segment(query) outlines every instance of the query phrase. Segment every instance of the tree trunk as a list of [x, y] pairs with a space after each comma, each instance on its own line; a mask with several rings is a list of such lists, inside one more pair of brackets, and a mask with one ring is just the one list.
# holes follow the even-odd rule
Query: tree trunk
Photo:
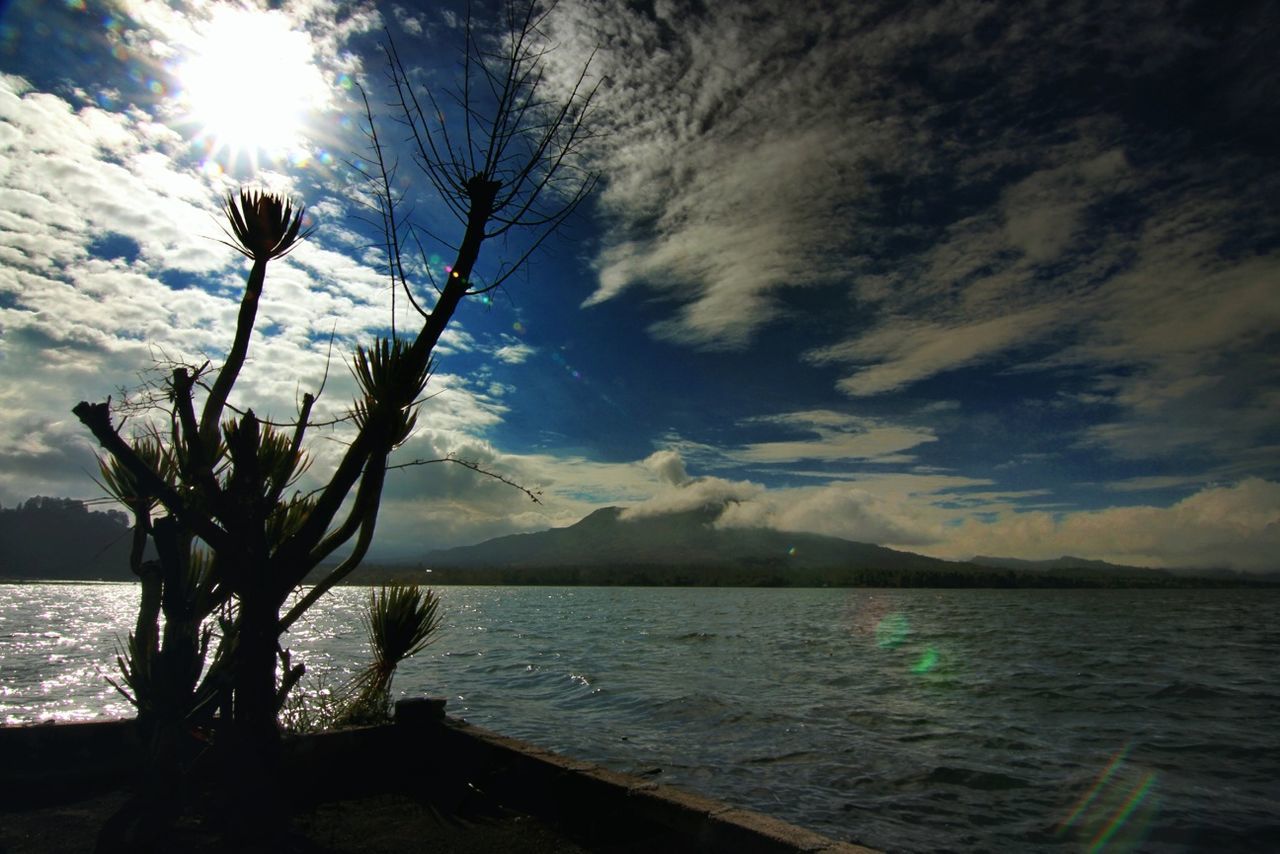
[[242, 592], [233, 679], [233, 718], [224, 755], [227, 773], [228, 814], [224, 816], [229, 838], [241, 843], [262, 845], [275, 837], [285, 828], [279, 788], [280, 732], [277, 724], [275, 671], [280, 604], [267, 588], [263, 566]]

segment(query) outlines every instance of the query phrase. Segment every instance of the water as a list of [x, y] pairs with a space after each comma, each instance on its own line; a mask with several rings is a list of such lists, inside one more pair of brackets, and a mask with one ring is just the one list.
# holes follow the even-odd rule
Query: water
[[[438, 642], [401, 668], [394, 685], [398, 694], [448, 696], [451, 714], [559, 751], [756, 808], [834, 836], [896, 851], [1280, 851], [1280, 693], [1274, 674], [1280, 646], [1279, 591], [952, 591], [526, 588], [444, 588], [445, 627]], [[114, 647], [130, 628], [138, 591], [132, 585], [0, 585], [0, 717], [9, 722], [125, 715], [130, 709], [103, 679], [114, 672]], [[345, 588], [296, 626], [288, 643], [316, 675], [333, 685], [365, 661], [366, 650], [359, 619], [366, 591]]]

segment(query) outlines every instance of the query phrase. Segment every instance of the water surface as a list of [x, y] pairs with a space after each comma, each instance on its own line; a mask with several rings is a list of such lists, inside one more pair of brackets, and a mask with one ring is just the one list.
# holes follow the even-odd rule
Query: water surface
[[[1274, 722], [1280, 699], [1274, 676], [1280, 633], [1274, 618], [1280, 594], [1272, 591], [804, 590], [451, 587], [443, 589], [445, 626], [437, 643], [400, 669], [397, 694], [446, 696], [452, 714], [553, 749], [755, 808], [835, 836], [891, 850], [1029, 850], [1270, 851], [1280, 847], [1280, 734]], [[9, 722], [127, 715], [128, 706], [103, 679], [114, 672], [113, 646], [130, 628], [138, 591], [132, 585], [0, 585], [0, 714]], [[366, 591], [343, 588], [296, 626], [288, 642], [316, 678], [335, 685], [366, 659], [360, 614]]]

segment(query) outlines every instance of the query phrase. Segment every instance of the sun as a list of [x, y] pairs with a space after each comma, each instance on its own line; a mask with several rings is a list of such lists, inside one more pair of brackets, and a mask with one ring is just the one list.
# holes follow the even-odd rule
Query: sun
[[329, 100], [329, 88], [316, 62], [314, 45], [307, 34], [293, 28], [284, 13], [227, 6], [219, 7], [199, 33], [198, 39], [176, 70], [182, 107], [210, 157], [232, 161], [244, 154], [256, 164], [259, 155], [278, 157], [304, 145], [307, 120]]

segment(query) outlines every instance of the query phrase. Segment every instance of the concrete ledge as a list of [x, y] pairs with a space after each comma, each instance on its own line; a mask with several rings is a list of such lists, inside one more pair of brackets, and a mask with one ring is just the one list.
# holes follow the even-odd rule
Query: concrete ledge
[[[284, 785], [295, 800], [316, 802], [390, 790], [423, 796], [447, 810], [480, 792], [505, 806], [553, 822], [588, 849], [615, 852], [723, 852], [727, 854], [796, 854], [800, 852], [867, 854], [873, 850], [842, 842], [778, 819], [717, 800], [578, 760], [443, 715], [443, 701], [398, 704], [395, 724], [347, 729], [285, 739], [282, 752]], [[137, 771], [142, 749], [132, 719], [106, 722], [0, 727], [0, 797], [9, 805], [64, 801], [127, 783]]]
[[751, 854], [791, 854], [795, 852], [867, 853], [873, 850], [839, 841], [761, 813], [739, 808], [711, 798], [569, 758], [465, 722], [446, 718], [432, 734], [433, 748], [449, 759], [478, 786], [516, 808], [581, 829], [589, 846], [592, 836], [616, 838], [624, 834], [647, 844], [626, 850], [641, 850], [661, 846], [669, 852], [683, 850]]
[[132, 719], [65, 724], [45, 723], [20, 726], [0, 726], [0, 800], [7, 804], [50, 802], [92, 791], [129, 779], [139, 768], [143, 750]]

